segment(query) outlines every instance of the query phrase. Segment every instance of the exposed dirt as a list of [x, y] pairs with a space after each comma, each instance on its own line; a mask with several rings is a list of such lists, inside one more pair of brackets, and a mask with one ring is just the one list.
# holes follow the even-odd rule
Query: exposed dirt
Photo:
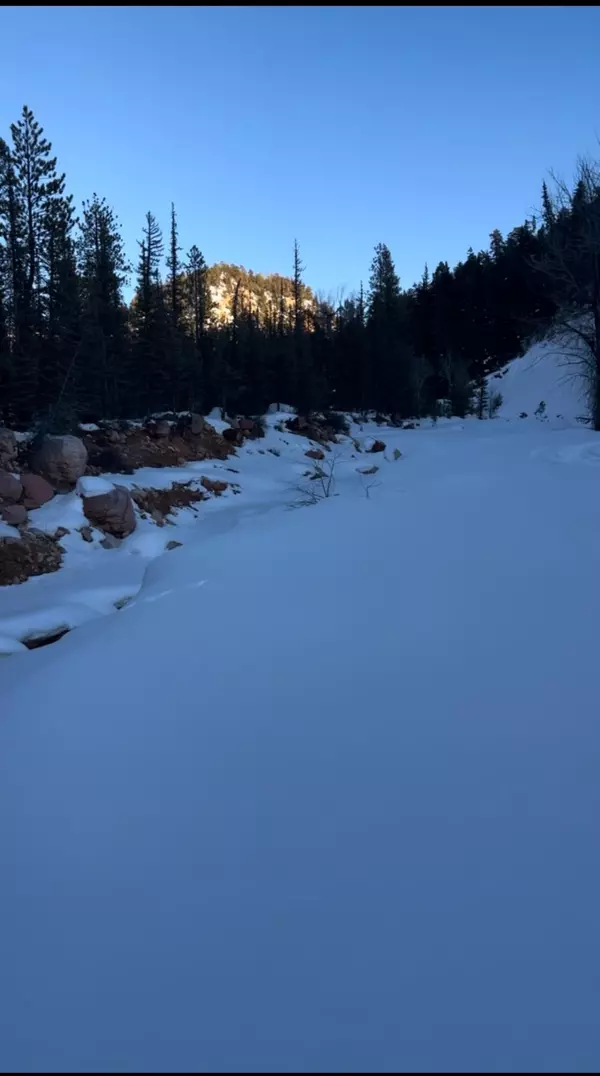
[[131, 490], [132, 499], [143, 514], [152, 516], [156, 521], [158, 517], [163, 519], [178, 509], [188, 507], [208, 498], [205, 492], [192, 487], [189, 483], [177, 483], [168, 489], [135, 489]]
[[33, 576], [50, 573], [58, 570], [61, 566], [64, 549], [53, 539], [39, 533], [23, 532], [21, 539], [9, 538], [0, 538], [0, 586], [22, 583]]

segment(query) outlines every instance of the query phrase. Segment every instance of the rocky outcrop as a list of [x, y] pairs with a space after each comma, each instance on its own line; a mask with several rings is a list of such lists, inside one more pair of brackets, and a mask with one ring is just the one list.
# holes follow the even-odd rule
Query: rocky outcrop
[[0, 586], [22, 583], [31, 577], [56, 571], [61, 567], [63, 549], [59, 544], [43, 534], [26, 532], [19, 538], [0, 538]]
[[136, 529], [136, 518], [132, 499], [128, 490], [121, 486], [116, 486], [109, 492], [82, 497], [84, 514], [91, 524], [105, 533], [118, 538], [125, 538]]
[[23, 473], [20, 477], [20, 481], [23, 491], [22, 502], [27, 509], [35, 509], [40, 507], [49, 501], [54, 497], [54, 492], [49, 482], [40, 475], [29, 473]]
[[[154, 428], [134, 426], [125, 427], [113, 425], [86, 434], [85, 442], [89, 457], [86, 475], [98, 475], [105, 473], [132, 473], [135, 469], [143, 467], [165, 467], [182, 466], [188, 461], [212, 458], [224, 460], [232, 453], [233, 447], [200, 415], [184, 415], [172, 423], [166, 420], [161, 435], [157, 436]], [[160, 423], [161, 419], [156, 421], [156, 426]]]
[[83, 442], [80, 438], [70, 435], [57, 436], [45, 435], [33, 449], [31, 457], [31, 467], [34, 472], [44, 476], [56, 492], [68, 492], [74, 488], [78, 480], [85, 473], [88, 457], [88, 452]]

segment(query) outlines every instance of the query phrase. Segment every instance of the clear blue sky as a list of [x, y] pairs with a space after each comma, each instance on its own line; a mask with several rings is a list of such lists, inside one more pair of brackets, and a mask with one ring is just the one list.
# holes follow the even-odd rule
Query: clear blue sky
[[538, 205], [541, 182], [550, 166], [570, 178], [578, 152], [595, 152], [600, 131], [600, 8], [576, 8], [157, 7], [5, 8], [0, 9], [0, 133], [4, 136], [26, 102], [46, 131], [77, 202], [97, 190], [118, 210], [129, 254], [135, 259], [145, 210], [152, 209], [166, 231], [171, 200], [176, 203], [183, 246], [197, 242], [208, 260], [235, 262], [261, 272], [289, 273], [294, 236], [300, 243], [308, 284], [334, 293], [341, 284], [348, 290], [367, 280], [373, 245], [381, 240], [390, 247], [405, 287], [444, 258], [453, 265], [469, 248], [487, 246], [489, 233], [497, 227], [506, 233]]

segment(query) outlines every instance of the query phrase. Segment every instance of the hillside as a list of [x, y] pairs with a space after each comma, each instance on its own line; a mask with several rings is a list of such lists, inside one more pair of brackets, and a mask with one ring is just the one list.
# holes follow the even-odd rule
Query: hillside
[[586, 392], [580, 369], [567, 362], [560, 341], [540, 341], [530, 347], [523, 356], [514, 360], [496, 374], [489, 378], [490, 389], [501, 392], [503, 401], [498, 416], [509, 419], [518, 419], [522, 414], [532, 419], [541, 402], [545, 403], [545, 415], [550, 420], [563, 419], [569, 422], [585, 421], [589, 414]]
[[[260, 315], [261, 321], [269, 317], [276, 319], [279, 315], [282, 307], [288, 319], [293, 309], [293, 282], [291, 278], [274, 274], [265, 275], [248, 270], [241, 266], [223, 263], [219, 263], [209, 267], [207, 276], [212, 304], [212, 317], [215, 324], [226, 324], [232, 319], [232, 302], [236, 284], [240, 282], [239, 295], [240, 307]], [[302, 285], [303, 300], [306, 309], [311, 311], [316, 305], [316, 300], [309, 286]]]

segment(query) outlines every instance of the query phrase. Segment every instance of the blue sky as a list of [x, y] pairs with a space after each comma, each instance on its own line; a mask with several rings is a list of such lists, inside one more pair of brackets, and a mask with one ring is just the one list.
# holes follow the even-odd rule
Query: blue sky
[[171, 200], [178, 212], [182, 245], [198, 244], [209, 261], [237, 262], [258, 272], [290, 272], [293, 238], [299, 239], [308, 284], [331, 293], [367, 282], [373, 246], [380, 240], [388, 244], [405, 287], [421, 275], [424, 263], [456, 262], [469, 248], [487, 246], [489, 233], [497, 227], [506, 232], [530, 214], [539, 201], [540, 184], [550, 166], [570, 178], [578, 153], [597, 151], [600, 132], [600, 8], [167, 7], [0, 8], [0, 133], [5, 137], [26, 102], [46, 131], [77, 202], [97, 190], [118, 210], [129, 254], [135, 258], [144, 214], [150, 208], [167, 230]]

